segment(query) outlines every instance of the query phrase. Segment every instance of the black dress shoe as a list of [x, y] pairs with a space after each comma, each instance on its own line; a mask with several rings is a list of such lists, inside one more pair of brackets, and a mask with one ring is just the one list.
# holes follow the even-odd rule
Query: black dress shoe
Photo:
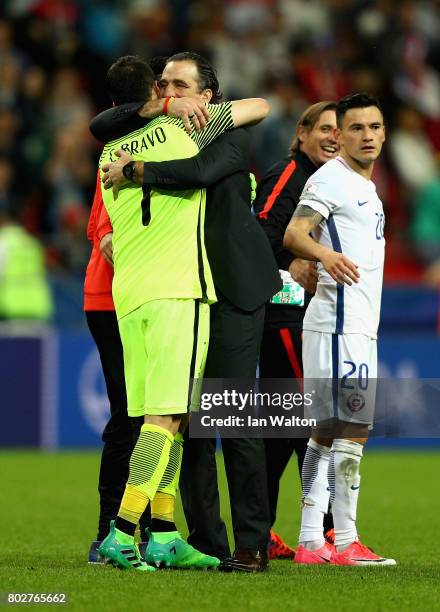
[[268, 558], [267, 553], [258, 550], [246, 549], [242, 548], [240, 549], [236, 549], [231, 557], [222, 560], [219, 567], [219, 571], [228, 572], [236, 571], [241, 572], [247, 572], [249, 573], [266, 571], [268, 568]]

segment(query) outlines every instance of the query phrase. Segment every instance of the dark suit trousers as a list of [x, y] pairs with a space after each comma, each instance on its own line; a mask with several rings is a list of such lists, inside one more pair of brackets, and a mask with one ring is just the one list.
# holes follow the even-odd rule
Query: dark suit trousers
[[[128, 477], [130, 456], [140, 432], [140, 428], [143, 423], [143, 417], [129, 418], [127, 412], [127, 402], [124, 371], [123, 353], [115, 311], [86, 311], [86, 318], [92, 336], [97, 346], [100, 357], [110, 405], [111, 416], [104, 430], [102, 437], [104, 444], [101, 457], [98, 488], [100, 499], [100, 510], [97, 539], [99, 542], [105, 538], [109, 530], [109, 522], [116, 517]], [[141, 518], [141, 528], [147, 527], [149, 523], [149, 510]]]
[[[225, 439], [221, 440], [228, 483], [233, 527], [236, 548], [266, 549], [269, 533], [269, 517], [267, 496], [264, 444], [262, 439]], [[180, 485], [181, 495], [190, 534], [188, 540], [192, 545], [206, 553], [223, 558], [230, 554], [225, 525], [220, 516], [219, 499], [215, 456], [216, 440], [187, 439], [184, 448]], [[258, 358], [264, 321], [264, 306], [252, 312], [246, 312], [235, 307], [222, 296], [219, 302], [211, 306], [211, 322], [210, 341], [205, 374], [205, 378], [243, 378], [254, 379]]]

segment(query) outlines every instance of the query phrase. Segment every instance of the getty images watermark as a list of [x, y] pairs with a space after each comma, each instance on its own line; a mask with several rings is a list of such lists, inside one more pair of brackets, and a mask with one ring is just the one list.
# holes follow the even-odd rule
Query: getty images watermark
[[354, 379], [345, 376], [339, 379], [238, 379], [206, 379], [202, 382], [194, 381], [192, 399], [192, 414], [190, 422], [190, 437], [213, 438], [218, 432], [223, 437], [307, 438], [314, 427], [329, 427], [328, 435], [332, 436], [335, 428], [356, 425], [363, 427], [354, 429], [352, 435], [364, 437], [365, 427], [369, 428], [369, 437], [414, 438], [440, 438], [440, 379], [369, 379], [363, 378]]
[[215, 408], [230, 408], [235, 411], [248, 413], [242, 416], [233, 412], [226, 416], [212, 416], [204, 413], [199, 416], [202, 427], [260, 427], [309, 427], [316, 426], [316, 419], [303, 416], [270, 413], [266, 416], [253, 416], [248, 409], [257, 408], [261, 409], [270, 408], [280, 408], [285, 411], [291, 411], [295, 408], [310, 407], [313, 402], [313, 393], [287, 392], [283, 393], [275, 392], [261, 392], [250, 389], [246, 392], [241, 392], [235, 389], [224, 389], [220, 392], [202, 392], [200, 400], [200, 411], [210, 411]]
[[276, 381], [266, 381], [251, 379], [205, 379], [198, 389], [190, 423], [190, 437], [211, 437], [218, 432], [224, 437], [258, 437], [262, 435], [270, 437], [304, 437], [309, 435], [311, 428], [317, 425], [316, 419], [306, 411], [313, 405], [315, 390], [304, 390], [301, 381], [292, 380]]

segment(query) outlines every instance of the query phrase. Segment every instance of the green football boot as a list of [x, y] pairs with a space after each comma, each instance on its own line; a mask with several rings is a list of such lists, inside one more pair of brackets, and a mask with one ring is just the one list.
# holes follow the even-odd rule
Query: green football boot
[[99, 554], [103, 557], [108, 558], [113, 565], [122, 569], [133, 569], [137, 571], [152, 572], [156, 571], [156, 568], [149, 565], [142, 560], [139, 551], [138, 547], [135, 543], [129, 544], [123, 544], [118, 541], [118, 533], [115, 527], [115, 520], [110, 521], [110, 532], [102, 542], [98, 550]]
[[158, 532], [152, 533], [146, 530], [147, 536], [149, 541], [146, 549], [145, 558], [147, 562], [157, 567], [161, 567], [185, 569], [204, 569], [217, 568], [220, 563], [219, 559], [202, 553], [194, 548], [183, 539], [178, 531], [162, 533]]

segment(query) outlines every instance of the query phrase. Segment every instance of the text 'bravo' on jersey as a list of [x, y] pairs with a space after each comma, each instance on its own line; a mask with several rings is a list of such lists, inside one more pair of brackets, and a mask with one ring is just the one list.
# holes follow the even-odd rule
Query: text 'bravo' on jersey
[[322, 264], [318, 263], [318, 273], [319, 277], [317, 290], [306, 312], [303, 325], [304, 330], [332, 333], [360, 333], [376, 339], [379, 324], [385, 247], [384, 230], [385, 219], [382, 203], [377, 194], [374, 183], [353, 170], [340, 156], [325, 164], [309, 178], [303, 190], [299, 204], [311, 207], [325, 218], [313, 232], [314, 239], [321, 244], [345, 255], [358, 266], [359, 282], [350, 286], [337, 284], [325, 270]]
[[[118, 197], [115, 201], [111, 190], [103, 190], [103, 199], [113, 227], [113, 252], [114, 266], [113, 295], [118, 319], [151, 300], [173, 298], [202, 299], [211, 302], [216, 300], [212, 278], [205, 250], [204, 239], [205, 189], [174, 191], [162, 189], [142, 189], [135, 185], [128, 185], [119, 191]], [[109, 143], [104, 147], [100, 161], [100, 169], [106, 163], [116, 159], [115, 152], [121, 148], [133, 156], [134, 160], [149, 161], [164, 161], [191, 157], [225, 131], [233, 128], [230, 101], [223, 104], [209, 106], [210, 119], [205, 129], [200, 132], [187, 133], [181, 120], [166, 116], [161, 116], [151, 121], [144, 127]]]

